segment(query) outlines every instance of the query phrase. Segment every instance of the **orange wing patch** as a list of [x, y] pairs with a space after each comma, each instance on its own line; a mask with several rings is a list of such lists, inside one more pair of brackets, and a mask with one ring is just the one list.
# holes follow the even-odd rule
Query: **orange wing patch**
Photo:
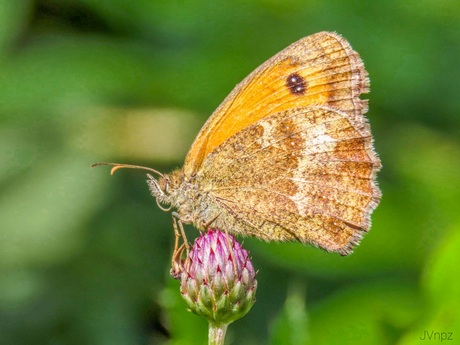
[[271, 114], [294, 108], [300, 108], [320, 105], [337, 109], [349, 115], [352, 121], [363, 122], [362, 115], [367, 109], [367, 101], [359, 99], [359, 95], [369, 91], [368, 77], [362, 62], [358, 55], [345, 40], [335, 33], [321, 32], [302, 39], [291, 45], [264, 63], [239, 84], [235, 88], [212, 115], [203, 127], [192, 146], [186, 158], [184, 166], [184, 172], [186, 176], [193, 176], [201, 165], [205, 157], [227, 139], [244, 128]]

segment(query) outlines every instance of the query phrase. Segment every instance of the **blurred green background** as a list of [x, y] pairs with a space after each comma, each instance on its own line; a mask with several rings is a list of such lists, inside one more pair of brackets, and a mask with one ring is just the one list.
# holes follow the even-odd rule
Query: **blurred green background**
[[[342, 257], [298, 244], [269, 244], [245, 238], [244, 245], [251, 253], [259, 282], [256, 304], [249, 314], [229, 327], [226, 344], [415, 344], [440, 342], [420, 339], [426, 332], [453, 332], [454, 342], [460, 340], [460, 130], [460, 65], [460, 7], [457, 0], [423, 0], [372, 2], [357, 1], [253, 0], [246, 1], [0, 0], [0, 344], [206, 344], [207, 322], [186, 311], [177, 282], [169, 277], [169, 263], [173, 242], [171, 215], [161, 212], [149, 194], [142, 171], [123, 171], [110, 178], [108, 168], [89, 169], [90, 164], [99, 161], [115, 161], [147, 165], [166, 173], [179, 166], [201, 125], [236, 84], [261, 63], [297, 39], [322, 30], [336, 31], [346, 37], [363, 58], [371, 79], [369, 118], [384, 168], [378, 178], [384, 197], [373, 215], [373, 228], [350, 257]], [[192, 228], [187, 228], [191, 239], [198, 233]]]

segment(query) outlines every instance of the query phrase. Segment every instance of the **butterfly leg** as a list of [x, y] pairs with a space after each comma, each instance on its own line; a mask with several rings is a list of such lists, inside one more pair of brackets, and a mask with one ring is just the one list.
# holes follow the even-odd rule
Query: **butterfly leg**
[[204, 224], [203, 229], [205, 230], [209, 230], [209, 228], [214, 221], [222, 214], [220, 213], [218, 214], [213, 218], [211, 220]]
[[171, 277], [177, 280], [180, 280], [180, 277], [183, 270], [183, 265], [184, 261], [182, 258], [182, 254], [185, 247], [184, 243], [179, 247], [174, 249], [174, 251], [172, 257], [172, 262], [170, 272]]
[[173, 223], [176, 239], [176, 249], [179, 241], [179, 238], [182, 238], [183, 242], [183, 245], [185, 245], [186, 251], [187, 256], [189, 252], [190, 246], [187, 239], [183, 225], [183, 223], [191, 223], [188, 219], [181, 217], [181, 215], [175, 212], [172, 213], [173, 219]]
[[[188, 257], [190, 248], [183, 226], [183, 221], [181, 217], [177, 212], [173, 212], [172, 216], [173, 220], [173, 227], [175, 235], [175, 242], [174, 249], [172, 257], [172, 267], [170, 273], [173, 278], [178, 279], [182, 270], [184, 260], [182, 259], [184, 250], [185, 248], [185, 256]], [[180, 239], [182, 238], [183, 243], [180, 245]]]

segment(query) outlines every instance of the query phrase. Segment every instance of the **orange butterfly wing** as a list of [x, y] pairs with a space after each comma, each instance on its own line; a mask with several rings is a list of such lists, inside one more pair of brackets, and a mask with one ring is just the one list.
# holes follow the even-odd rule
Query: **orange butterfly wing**
[[185, 160], [184, 169], [185, 176], [191, 176], [195, 174], [206, 156], [227, 139], [244, 128], [271, 114], [295, 108], [302, 108], [310, 106], [327, 106], [341, 111], [349, 115], [351, 120], [357, 123], [365, 122], [362, 114], [367, 111], [367, 101], [359, 99], [360, 94], [369, 92], [369, 82], [362, 61], [346, 40], [334, 33], [320, 32], [297, 41], [267, 61], [255, 70], [239, 84], [235, 88], [216, 110], [204, 125], [194, 142]]

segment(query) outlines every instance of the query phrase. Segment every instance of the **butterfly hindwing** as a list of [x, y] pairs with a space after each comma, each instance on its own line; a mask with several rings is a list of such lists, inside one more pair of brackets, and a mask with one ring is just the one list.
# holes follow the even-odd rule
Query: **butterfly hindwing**
[[271, 115], [240, 131], [227, 140], [206, 157], [197, 175], [197, 184], [211, 195], [219, 207], [215, 210], [219, 216], [215, 226], [229, 227], [232, 232], [250, 235], [269, 240], [297, 240], [315, 245], [327, 250], [348, 253], [370, 226], [369, 215], [377, 205], [380, 195], [374, 180], [380, 164], [373, 150], [371, 135], [367, 124], [354, 122], [348, 114], [325, 107], [311, 107], [288, 110]]

